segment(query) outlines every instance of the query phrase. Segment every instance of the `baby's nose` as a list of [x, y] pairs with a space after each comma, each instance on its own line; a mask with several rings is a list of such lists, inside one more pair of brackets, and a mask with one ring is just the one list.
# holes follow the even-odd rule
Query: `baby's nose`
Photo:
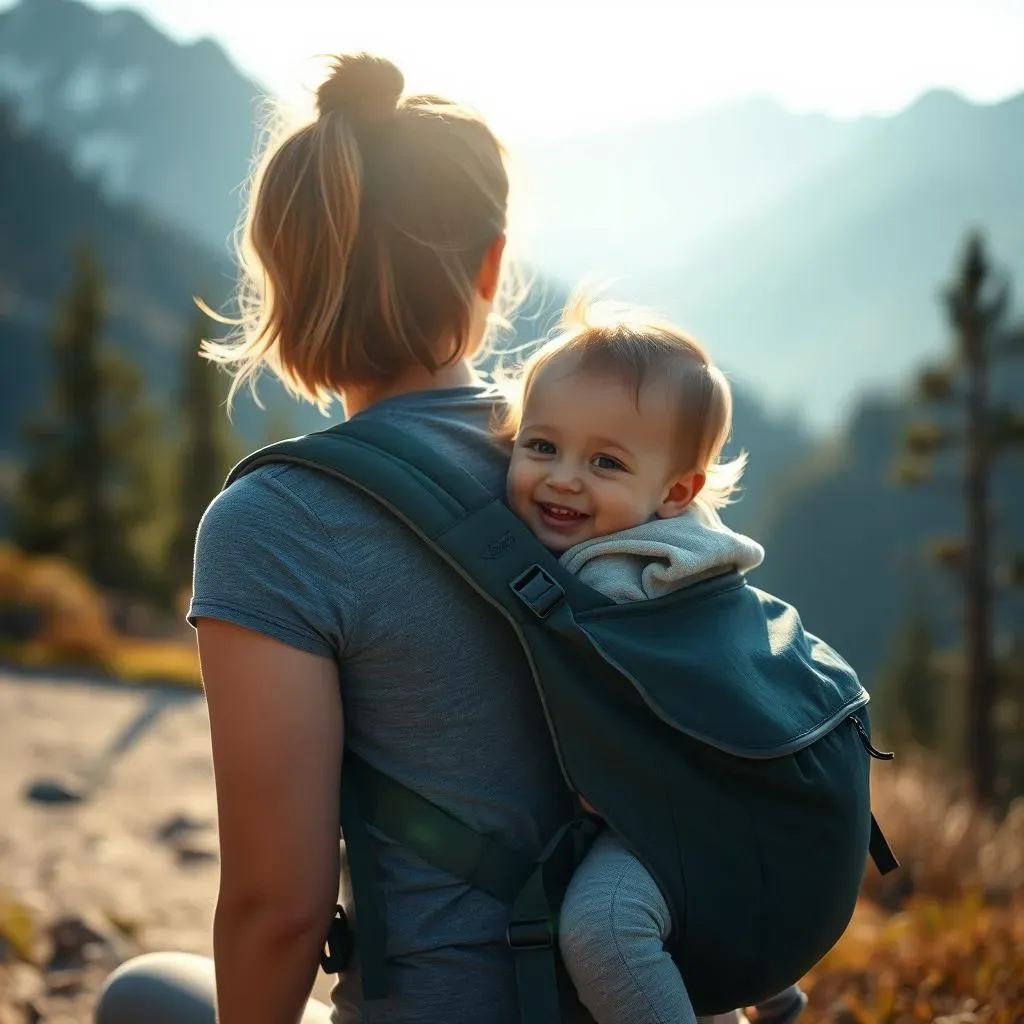
[[552, 466], [548, 475], [548, 485], [555, 490], [565, 492], [574, 492], [579, 490], [580, 486], [579, 476], [571, 465], [563, 465]]

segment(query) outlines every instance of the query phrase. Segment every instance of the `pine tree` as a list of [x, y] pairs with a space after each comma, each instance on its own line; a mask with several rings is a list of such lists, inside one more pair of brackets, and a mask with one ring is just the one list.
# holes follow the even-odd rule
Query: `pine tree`
[[990, 497], [993, 460], [1001, 451], [1024, 446], [1024, 408], [997, 408], [989, 389], [992, 362], [1024, 349], [1024, 330], [1008, 326], [1010, 283], [990, 266], [981, 235], [970, 235], [955, 279], [943, 294], [956, 341], [952, 360], [924, 371], [918, 385], [922, 400], [946, 408], [945, 418], [913, 423], [906, 434], [901, 479], [908, 484], [930, 480], [935, 456], [958, 450], [964, 458], [961, 479], [965, 527], [963, 537], [945, 538], [932, 543], [934, 561], [952, 571], [963, 584], [964, 627], [965, 729], [963, 746], [976, 800], [990, 806], [998, 789], [999, 748], [995, 714], [998, 697], [998, 674], [993, 651], [993, 603], [995, 568], [992, 563], [993, 518]]
[[71, 559], [96, 580], [102, 575], [111, 531], [104, 504], [102, 486], [102, 459], [101, 334], [104, 316], [103, 282], [90, 250], [83, 248], [77, 252], [71, 288], [60, 309], [51, 341], [52, 388], [47, 407], [27, 425], [26, 436], [31, 454], [15, 496], [14, 535], [19, 545], [30, 552], [58, 554]]
[[73, 280], [66, 298], [61, 304], [51, 342], [51, 388], [46, 406], [26, 426], [29, 455], [14, 496], [14, 541], [28, 552], [59, 555], [71, 560], [99, 585], [143, 592], [148, 582], [135, 547], [137, 529], [153, 511], [148, 479], [155, 461], [155, 420], [139, 370], [105, 344], [103, 337], [105, 315], [103, 278], [90, 251], [83, 246], [76, 255]]
[[164, 597], [160, 579], [162, 552], [152, 538], [160, 532], [161, 506], [158, 476], [169, 455], [162, 437], [160, 408], [149, 396], [144, 376], [139, 368], [108, 348], [102, 361], [105, 422], [103, 436], [104, 464], [104, 484], [112, 520], [118, 532], [118, 542], [108, 553], [108, 578], [112, 585], [139, 595], [160, 599]]

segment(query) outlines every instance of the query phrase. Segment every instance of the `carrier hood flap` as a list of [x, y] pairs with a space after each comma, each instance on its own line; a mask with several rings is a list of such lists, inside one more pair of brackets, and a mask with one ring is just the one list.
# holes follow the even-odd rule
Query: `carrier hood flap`
[[687, 735], [730, 753], [751, 758], [780, 757], [811, 745], [870, 699], [850, 665], [826, 643], [806, 631], [794, 607], [750, 585], [740, 574], [729, 574], [657, 600], [597, 609], [577, 615], [576, 624], [603, 659], [615, 666], [637, 688], [644, 700], [661, 719]]

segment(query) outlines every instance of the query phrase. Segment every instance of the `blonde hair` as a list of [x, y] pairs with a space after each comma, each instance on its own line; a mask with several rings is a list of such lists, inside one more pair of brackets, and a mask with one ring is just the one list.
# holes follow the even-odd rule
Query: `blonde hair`
[[419, 366], [433, 373], [467, 356], [477, 276], [489, 247], [505, 231], [509, 186], [503, 147], [477, 113], [436, 95], [403, 95], [403, 74], [388, 60], [360, 53], [336, 57], [330, 74], [317, 91], [317, 118], [268, 146], [252, 178], [240, 247], [239, 313], [233, 338], [203, 344], [206, 357], [234, 368], [231, 396], [267, 365], [291, 392], [324, 408], [347, 388], [391, 382], [405, 371]]
[[533, 385], [543, 371], [562, 359], [573, 358], [576, 371], [614, 374], [627, 379], [638, 401], [642, 389], [651, 379], [669, 382], [676, 404], [680, 462], [705, 474], [706, 484], [694, 501], [706, 510], [717, 511], [733, 501], [747, 461], [746, 453], [725, 461], [721, 453], [731, 434], [733, 401], [729, 380], [712, 362], [704, 346], [674, 325], [633, 307], [592, 301], [582, 292], [571, 298], [552, 337], [523, 363], [516, 378], [504, 373], [499, 383], [506, 399], [505, 410], [494, 427], [499, 438], [510, 443], [517, 436]]

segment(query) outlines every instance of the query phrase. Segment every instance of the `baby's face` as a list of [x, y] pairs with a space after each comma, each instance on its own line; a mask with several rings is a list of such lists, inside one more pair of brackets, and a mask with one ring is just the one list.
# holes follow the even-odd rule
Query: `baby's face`
[[513, 451], [507, 481], [509, 505], [549, 549], [559, 554], [580, 542], [639, 525], [657, 515], [675, 515], [682, 511], [694, 494], [695, 472], [679, 474], [677, 462], [677, 417], [668, 390], [655, 381], [641, 389], [639, 400], [629, 383], [615, 377], [568, 369], [556, 362], [541, 371], [532, 386]]

